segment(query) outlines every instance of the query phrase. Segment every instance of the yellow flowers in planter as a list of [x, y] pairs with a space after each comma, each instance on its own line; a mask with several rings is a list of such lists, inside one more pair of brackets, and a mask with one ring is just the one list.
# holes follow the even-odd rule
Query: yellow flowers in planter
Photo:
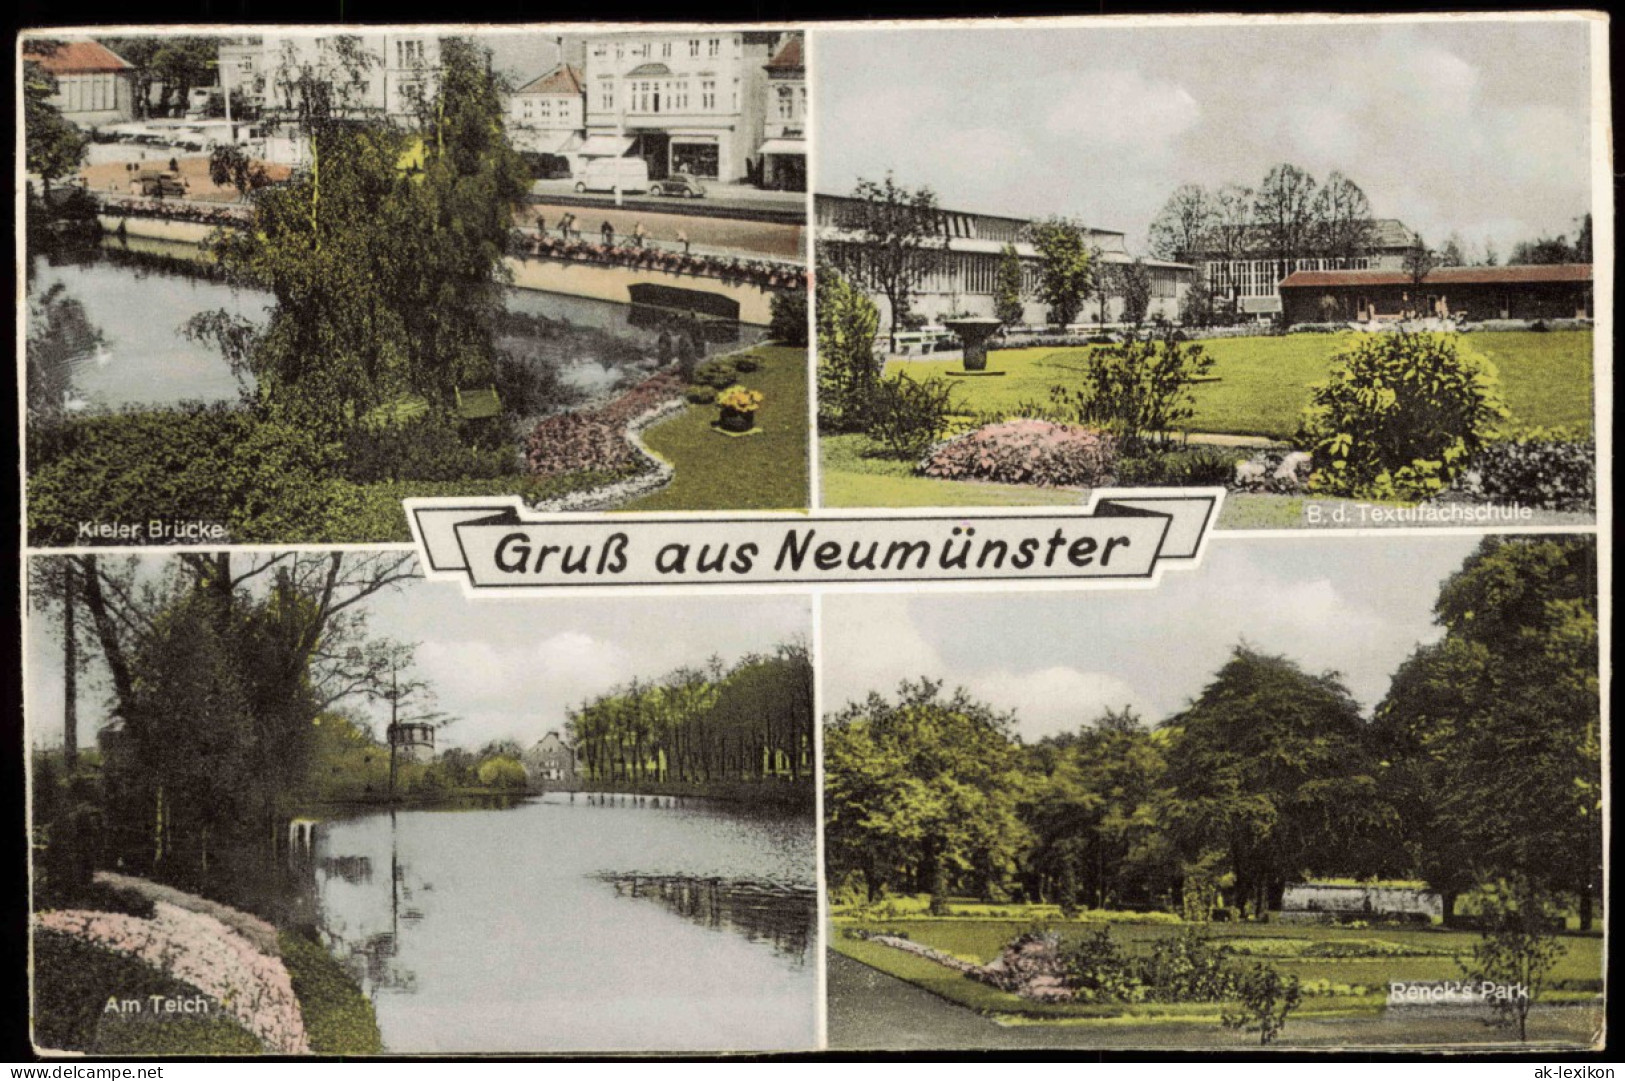
[[716, 399], [716, 404], [725, 409], [731, 409], [747, 413], [752, 413], [758, 410], [764, 402], [764, 396], [760, 391], [752, 390], [736, 383], [719, 393]]

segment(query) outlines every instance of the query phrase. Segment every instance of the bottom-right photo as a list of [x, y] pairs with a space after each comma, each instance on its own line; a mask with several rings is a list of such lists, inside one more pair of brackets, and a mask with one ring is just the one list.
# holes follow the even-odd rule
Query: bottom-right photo
[[1595, 538], [1588, 535], [1243, 538], [1218, 536], [1198, 567], [1141, 590], [825, 596], [821, 616], [825, 846], [828, 899], [827, 1037], [831, 1049], [1332, 1047], [1487, 1049], [1596, 1046], [1604, 1023], [1603, 769]]

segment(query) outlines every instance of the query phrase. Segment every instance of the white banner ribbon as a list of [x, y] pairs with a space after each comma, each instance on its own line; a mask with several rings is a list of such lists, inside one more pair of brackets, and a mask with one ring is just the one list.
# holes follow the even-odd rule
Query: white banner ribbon
[[1165, 565], [1195, 566], [1222, 501], [1223, 490], [1101, 492], [1085, 507], [978, 511], [975, 516], [941, 511], [653, 517], [633, 514], [529, 515], [518, 500], [407, 499], [406, 510], [428, 576], [461, 579], [471, 590], [679, 590], [826, 585], [841, 588], [902, 585], [943, 586], [1012, 583], [1066, 585], [1154, 583]]

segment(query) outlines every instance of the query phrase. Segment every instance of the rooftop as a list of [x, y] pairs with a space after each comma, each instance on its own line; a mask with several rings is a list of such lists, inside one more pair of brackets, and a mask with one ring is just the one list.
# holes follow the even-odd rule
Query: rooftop
[[25, 59], [36, 62], [45, 71], [55, 76], [82, 74], [115, 73], [133, 70], [133, 66], [115, 53], [99, 43], [91, 40], [53, 41], [49, 47], [42, 41], [25, 46]]
[[768, 70], [789, 69], [799, 69], [805, 67], [802, 34], [792, 34], [785, 40], [772, 58], [765, 66]]
[[[1591, 282], [1592, 264], [1546, 264], [1491, 267], [1439, 267], [1429, 272], [1422, 282], [1429, 285], [1498, 285]], [[1344, 286], [1368, 286], [1411, 285], [1413, 280], [1408, 272], [1389, 270], [1341, 270], [1337, 271], [1297, 271], [1282, 281], [1281, 288], [1318, 288]]]
[[515, 94], [545, 94], [576, 95], [584, 92], [580, 71], [572, 65], [562, 64], [516, 90]]

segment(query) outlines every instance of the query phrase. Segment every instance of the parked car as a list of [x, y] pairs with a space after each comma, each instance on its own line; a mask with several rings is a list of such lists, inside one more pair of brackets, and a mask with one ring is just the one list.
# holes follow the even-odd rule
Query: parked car
[[674, 197], [697, 198], [704, 197], [707, 189], [698, 178], [690, 174], [682, 173], [673, 173], [665, 179], [653, 182], [650, 187], [650, 192], [655, 195]]
[[138, 173], [131, 179], [131, 192], [136, 195], [153, 198], [184, 197], [188, 190], [187, 181], [175, 172], [155, 172], [147, 171]]
[[568, 179], [572, 174], [570, 162], [566, 156], [558, 154], [523, 151], [519, 155], [525, 163], [533, 180]]
[[595, 158], [588, 161], [581, 171], [575, 187], [576, 192], [619, 190], [624, 193], [636, 193], [647, 192], [650, 188], [647, 162], [641, 158]]

